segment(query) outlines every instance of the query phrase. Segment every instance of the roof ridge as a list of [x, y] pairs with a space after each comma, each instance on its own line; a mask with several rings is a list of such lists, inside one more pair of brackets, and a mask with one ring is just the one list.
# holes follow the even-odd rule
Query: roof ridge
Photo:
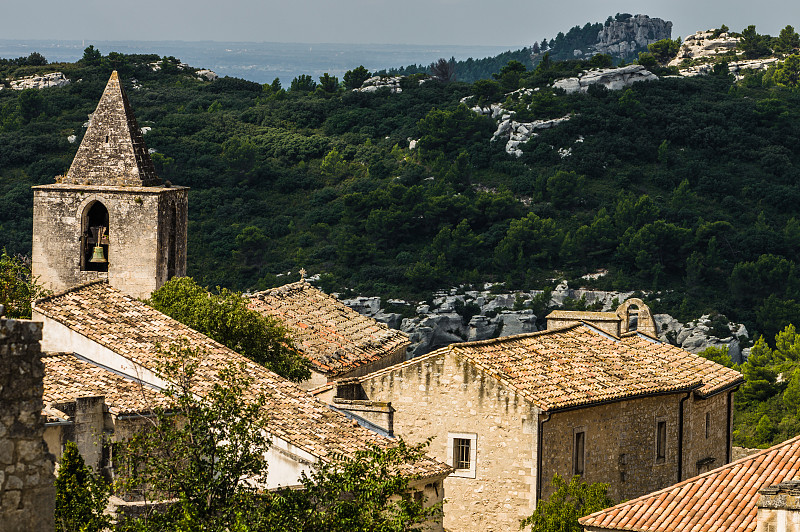
[[[651, 492], [634, 499], [629, 500], [614, 506], [630, 506], [641, 501], [672, 491], [680, 487], [710, 476], [718, 474], [724, 470], [730, 469], [748, 461], [752, 461], [766, 454], [776, 451], [785, 446], [792, 445], [800, 440], [800, 434], [773, 446], [714, 469], [659, 490]], [[593, 513], [579, 519], [582, 524], [591, 517], [609, 510], [609, 508], [607, 508]]]
[[575, 328], [586, 324], [581, 322], [544, 330], [524, 333], [483, 340], [479, 340], [462, 342], [456, 342], [445, 347], [466, 347], [490, 345], [516, 339], [540, 336], [561, 332]]
[[40, 303], [52, 300], [63, 296], [69, 293], [77, 291], [89, 286], [103, 283], [108, 284], [108, 279], [96, 279], [77, 284], [65, 289], [34, 300], [33, 305], [34, 307]]
[[247, 297], [254, 298], [258, 298], [260, 299], [267, 295], [279, 293], [297, 287], [316, 288], [304, 279], [289, 283], [276, 287], [270, 288], [265, 290], [254, 292]]

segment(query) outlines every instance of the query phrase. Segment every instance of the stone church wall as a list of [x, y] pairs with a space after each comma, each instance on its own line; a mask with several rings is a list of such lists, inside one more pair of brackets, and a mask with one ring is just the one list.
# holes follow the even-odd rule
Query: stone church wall
[[[34, 186], [33, 253], [32, 271], [47, 289], [59, 291], [99, 278], [108, 279], [111, 285], [134, 297], [144, 298], [168, 280], [168, 265], [173, 261], [173, 275], [180, 276], [186, 273], [187, 212], [188, 190], [182, 187], [167, 188], [155, 187], [97, 187], [61, 185]], [[85, 211], [96, 201], [100, 202], [108, 209], [109, 219], [108, 272], [81, 271], [83, 217]], [[168, 257], [170, 230], [174, 231], [173, 258]], [[177, 209], [173, 217], [171, 210], [172, 205]]]
[[0, 319], [0, 528], [5, 532], [22, 532], [54, 530], [55, 491], [52, 459], [46, 452], [43, 438], [44, 422], [41, 415], [42, 405], [44, 369], [40, 353], [41, 324], [29, 321]]

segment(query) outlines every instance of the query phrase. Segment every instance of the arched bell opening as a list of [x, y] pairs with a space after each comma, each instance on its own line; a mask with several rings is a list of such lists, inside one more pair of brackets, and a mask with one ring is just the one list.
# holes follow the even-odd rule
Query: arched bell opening
[[108, 272], [109, 234], [109, 214], [107, 209], [99, 200], [87, 205], [82, 217], [82, 248], [81, 271]]

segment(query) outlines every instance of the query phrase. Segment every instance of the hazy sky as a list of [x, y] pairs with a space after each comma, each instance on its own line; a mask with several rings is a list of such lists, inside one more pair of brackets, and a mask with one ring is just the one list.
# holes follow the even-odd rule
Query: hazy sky
[[800, 28], [800, 3], [796, 0], [713, 0], [629, 1], [575, 0], [571, 1], [511, 0], [500, 2], [480, 0], [137, 0], [124, 2], [117, 0], [2, 0], [0, 7], [0, 39], [11, 39], [98, 40], [167, 40], [260, 41], [325, 43], [397, 43], [522, 46], [588, 22], [599, 22], [618, 12], [641, 13], [674, 21], [673, 38], [725, 23], [735, 31], [754, 23], [760, 33], [776, 34], [786, 23]]

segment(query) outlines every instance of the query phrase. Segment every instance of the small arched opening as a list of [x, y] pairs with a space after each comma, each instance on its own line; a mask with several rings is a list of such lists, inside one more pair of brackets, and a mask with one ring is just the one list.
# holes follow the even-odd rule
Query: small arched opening
[[81, 271], [108, 272], [109, 232], [109, 214], [107, 209], [99, 200], [87, 205], [82, 217], [82, 244]]

